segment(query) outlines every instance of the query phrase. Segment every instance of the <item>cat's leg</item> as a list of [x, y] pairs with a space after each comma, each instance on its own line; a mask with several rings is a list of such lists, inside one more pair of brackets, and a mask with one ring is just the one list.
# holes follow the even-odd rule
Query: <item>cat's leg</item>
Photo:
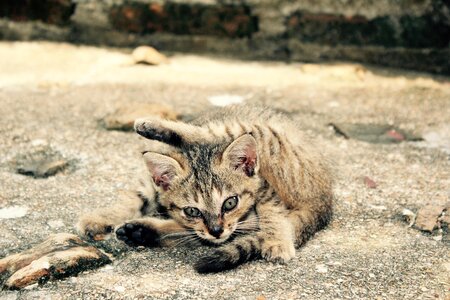
[[276, 262], [284, 263], [295, 257], [295, 227], [291, 219], [288, 219], [289, 211], [277, 197], [267, 201], [256, 206], [258, 217], [260, 231], [257, 233], [261, 243], [261, 254], [266, 260]]
[[[330, 204], [331, 201], [322, 201], [307, 205], [305, 204], [289, 210], [288, 217], [290, 221], [294, 228], [295, 234], [295, 242], [297, 247], [301, 246], [309, 239], [319, 230], [323, 229], [330, 221], [332, 217], [332, 207]], [[322, 197], [331, 197], [333, 196], [325, 195]]]
[[204, 143], [210, 140], [212, 136], [205, 128], [178, 121], [170, 121], [155, 117], [148, 117], [150, 118], [138, 119], [136, 120], [134, 126], [136, 132], [147, 139], [159, 141], [175, 147], [179, 147], [184, 144], [188, 144], [200, 142]]
[[145, 213], [145, 209], [148, 204], [148, 198], [142, 197], [140, 193], [127, 192], [116, 204], [109, 206], [111, 207], [97, 209], [90, 213], [81, 216], [76, 226], [78, 233], [83, 237], [96, 240], [101, 240], [114, 231], [115, 226], [124, 222], [127, 220], [141, 217]]
[[201, 258], [195, 263], [195, 268], [198, 273], [215, 273], [228, 270], [233, 269], [246, 262], [252, 260], [257, 259], [261, 257], [261, 247], [260, 240], [256, 234], [254, 233], [241, 236], [236, 238], [232, 241], [219, 248], [212, 253]]
[[163, 219], [152, 217], [131, 220], [117, 227], [116, 232], [116, 237], [130, 246], [144, 246], [148, 247], [165, 246], [169, 246], [174, 244], [181, 239], [188, 241], [191, 236], [193, 240], [196, 235], [194, 231], [188, 230], [184, 227], [180, 225], [173, 219]]

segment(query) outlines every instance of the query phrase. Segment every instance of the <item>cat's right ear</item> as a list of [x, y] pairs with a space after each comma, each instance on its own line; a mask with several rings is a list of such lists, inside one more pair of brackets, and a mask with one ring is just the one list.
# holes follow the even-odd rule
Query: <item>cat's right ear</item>
[[182, 168], [179, 162], [172, 158], [168, 156], [152, 152], [147, 152], [143, 154], [144, 160], [149, 171], [153, 179], [154, 183], [164, 191], [168, 190], [175, 179], [180, 176], [182, 172]]

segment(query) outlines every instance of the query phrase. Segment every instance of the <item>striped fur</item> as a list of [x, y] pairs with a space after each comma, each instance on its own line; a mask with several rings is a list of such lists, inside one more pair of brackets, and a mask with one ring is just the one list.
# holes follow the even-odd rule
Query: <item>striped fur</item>
[[[139, 191], [131, 202], [129, 212], [124, 214], [123, 203], [111, 208], [114, 217], [105, 222], [105, 213], [99, 213], [97, 225], [92, 215], [79, 221], [79, 229], [82, 234], [93, 236], [106, 234], [101, 230], [106, 226], [116, 226], [117, 237], [130, 244], [168, 245], [182, 241], [203, 241], [220, 246], [214, 253], [199, 260], [195, 267], [201, 273], [217, 272], [233, 268], [247, 261], [261, 257], [270, 261], [287, 262], [295, 256], [295, 247], [301, 245], [317, 231], [326, 226], [332, 216], [332, 182], [323, 157], [301, 133], [295, 123], [285, 116], [270, 109], [237, 105], [219, 109], [188, 124], [152, 118], [137, 121], [135, 125], [137, 133], [153, 141], [144, 152], [144, 159], [149, 170]], [[224, 210], [224, 202], [235, 196], [239, 199], [235, 208], [229, 211]], [[185, 207], [197, 208], [201, 215], [193, 218], [187, 215]], [[137, 217], [133, 209], [141, 204]], [[156, 241], [147, 241], [150, 236]]]

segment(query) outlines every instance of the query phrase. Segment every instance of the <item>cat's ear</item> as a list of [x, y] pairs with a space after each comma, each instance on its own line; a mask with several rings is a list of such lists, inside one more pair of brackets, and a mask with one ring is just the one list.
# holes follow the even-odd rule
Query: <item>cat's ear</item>
[[182, 168], [178, 161], [168, 156], [152, 152], [147, 152], [143, 154], [144, 160], [149, 171], [152, 177], [155, 184], [163, 190], [166, 191], [169, 189], [172, 183], [176, 178], [182, 174]]
[[228, 146], [224, 152], [222, 161], [228, 165], [235, 170], [242, 170], [246, 175], [250, 177], [257, 173], [258, 169], [258, 163], [257, 144], [255, 138], [249, 134], [245, 134], [234, 141]]

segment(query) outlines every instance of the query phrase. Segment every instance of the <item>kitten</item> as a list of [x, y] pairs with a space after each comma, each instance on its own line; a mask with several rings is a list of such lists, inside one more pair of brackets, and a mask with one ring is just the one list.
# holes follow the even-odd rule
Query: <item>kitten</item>
[[132, 246], [142, 245], [151, 247], [169, 245], [179, 239], [197, 239], [218, 246], [212, 254], [201, 258], [194, 266], [199, 273], [218, 272], [234, 268], [247, 261], [262, 257], [269, 261], [286, 263], [295, 256], [295, 249], [328, 223], [332, 214], [332, 182], [318, 149], [312, 148], [310, 142], [305, 139], [294, 122], [285, 116], [267, 108], [260, 108], [243, 105], [236, 105], [220, 109], [189, 123], [176, 122], [153, 118], [136, 121], [135, 126], [137, 133], [152, 141], [150, 149], [142, 153], [149, 172], [140, 190], [122, 202], [106, 210], [100, 210], [81, 219], [78, 225], [80, 233], [86, 236], [98, 238], [115, 230], [117, 238]]

